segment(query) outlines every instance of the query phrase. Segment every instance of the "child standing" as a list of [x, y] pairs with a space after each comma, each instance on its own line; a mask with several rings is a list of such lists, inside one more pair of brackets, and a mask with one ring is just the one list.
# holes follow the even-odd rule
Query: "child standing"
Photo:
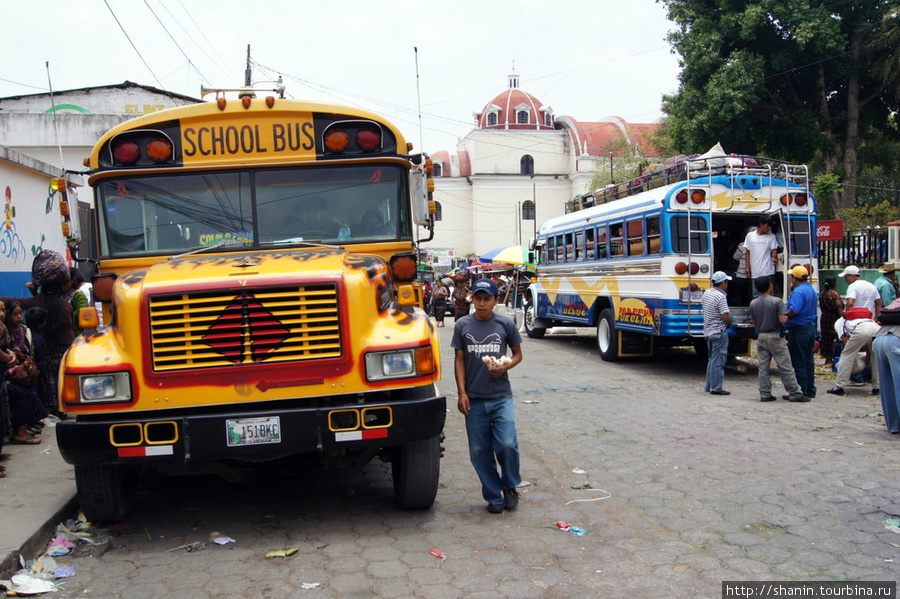
[[[456, 323], [451, 345], [455, 350], [454, 369], [458, 392], [458, 409], [465, 417], [470, 459], [482, 484], [482, 495], [488, 503], [487, 512], [494, 514], [516, 509], [518, 502], [517, 486], [521, 483], [519, 449], [517, 439], [512, 389], [507, 372], [522, 361], [521, 337], [515, 324], [507, 317], [492, 313], [498, 301], [498, 285], [489, 279], [479, 279], [472, 288], [475, 313], [464, 316]], [[511, 351], [512, 357], [507, 356], [507, 350]]]

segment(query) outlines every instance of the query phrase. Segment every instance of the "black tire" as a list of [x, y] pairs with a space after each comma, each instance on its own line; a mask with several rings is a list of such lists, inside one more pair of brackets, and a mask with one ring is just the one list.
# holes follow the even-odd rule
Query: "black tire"
[[402, 509], [427, 509], [433, 505], [437, 492], [439, 483], [441, 448], [441, 434], [433, 438], [408, 444], [395, 449], [392, 459], [392, 473], [395, 499]]
[[536, 328], [534, 324], [536, 316], [536, 304], [534, 301], [530, 301], [525, 305], [523, 317], [525, 330], [528, 337], [531, 338], [538, 339], [543, 338], [546, 332], [546, 328]]
[[88, 521], [113, 523], [123, 521], [133, 509], [136, 501], [138, 472], [134, 469], [125, 466], [109, 465], [98, 466], [75, 466], [76, 487], [82, 510]]
[[614, 315], [612, 309], [606, 308], [601, 311], [597, 327], [597, 344], [599, 353], [604, 361], [614, 362], [620, 359], [619, 353], [618, 332], [615, 327]]
[[705, 337], [693, 337], [692, 341], [695, 352], [698, 358], [699, 359], [705, 362], [708, 360], [708, 346], [707, 341]]

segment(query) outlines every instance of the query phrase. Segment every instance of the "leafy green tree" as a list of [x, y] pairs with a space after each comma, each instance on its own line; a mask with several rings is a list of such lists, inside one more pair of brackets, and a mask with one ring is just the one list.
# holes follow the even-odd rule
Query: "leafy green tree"
[[850, 231], [862, 230], [868, 228], [885, 227], [888, 223], [900, 220], [900, 209], [885, 200], [883, 202], [873, 205], [846, 209], [839, 214], [844, 223], [844, 231]]
[[669, 118], [669, 135], [684, 153], [701, 151], [719, 141], [728, 152], [759, 154], [803, 163], [819, 158], [823, 173], [839, 173], [844, 184], [833, 208], [839, 212], [856, 205], [861, 131], [875, 130], [891, 136], [891, 114], [899, 107], [897, 96], [885, 87], [884, 69], [873, 70], [874, 63], [888, 65], [897, 48], [882, 41], [896, 29], [896, 18], [885, 25], [886, 16], [896, 9], [896, 0], [667, 0], [657, 0], [666, 6], [670, 20], [678, 27], [668, 38], [683, 62], [679, 88], [674, 95], [664, 97], [663, 107]]

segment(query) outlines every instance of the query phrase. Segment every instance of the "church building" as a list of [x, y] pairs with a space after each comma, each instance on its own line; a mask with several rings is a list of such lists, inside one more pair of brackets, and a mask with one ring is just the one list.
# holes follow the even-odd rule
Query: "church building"
[[515, 245], [528, 245], [542, 222], [564, 213], [565, 202], [588, 191], [592, 180], [598, 172], [607, 175], [601, 183], [638, 176], [641, 163], [653, 162], [657, 154], [649, 140], [658, 124], [630, 124], [618, 117], [607, 117], [598, 122], [580, 122], [569, 116], [557, 115], [552, 107], [520, 88], [520, 76], [514, 73], [508, 76], [508, 88], [489, 101], [475, 115], [474, 128], [450, 151], [444, 150], [430, 153], [435, 165], [435, 194], [437, 209], [434, 239], [421, 247], [437, 270], [452, 268], [461, 262], [500, 247]]

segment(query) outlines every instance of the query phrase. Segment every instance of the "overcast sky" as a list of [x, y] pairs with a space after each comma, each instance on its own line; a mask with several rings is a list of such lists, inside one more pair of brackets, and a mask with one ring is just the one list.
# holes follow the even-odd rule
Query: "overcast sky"
[[592, 122], [613, 114], [638, 124], [658, 121], [662, 95], [677, 90], [678, 60], [664, 39], [673, 26], [666, 20], [664, 7], [653, 0], [457, 0], [450, 2], [383, 0], [241, 0], [6, 0], [2, 9], [6, 55], [0, 70], [0, 97], [38, 93], [49, 90], [48, 74], [54, 90], [114, 84], [128, 80], [195, 97], [200, 96], [200, 86], [231, 87], [243, 85], [248, 44], [252, 55], [254, 83], [284, 77], [287, 97], [358, 105], [389, 117], [418, 148], [431, 152], [450, 148], [472, 128], [473, 113], [507, 87], [507, 76], [515, 67], [523, 89], [554, 109], [556, 114]]

